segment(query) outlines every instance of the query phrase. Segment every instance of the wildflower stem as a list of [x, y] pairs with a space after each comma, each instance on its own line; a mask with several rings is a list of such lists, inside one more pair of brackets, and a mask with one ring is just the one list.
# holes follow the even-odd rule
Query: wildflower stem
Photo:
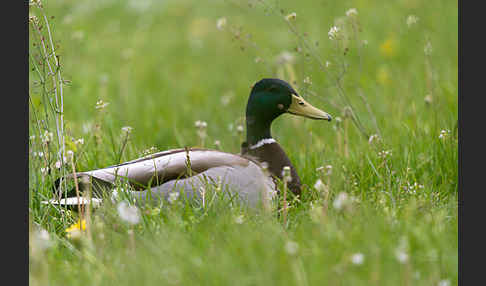
[[343, 126], [344, 134], [344, 154], [345, 158], [347, 158], [349, 157], [348, 142], [348, 119], [346, 118], [344, 118], [344, 123], [343, 121], [344, 128]]
[[86, 211], [85, 222], [86, 220], [86, 230], [88, 239], [91, 240], [91, 233], [90, 229], [91, 223], [90, 219], [92, 198], [92, 192], [91, 177], [89, 176], [83, 176], [81, 179], [83, 184], [82, 185], [85, 189], [83, 192], [83, 196], [86, 197], [89, 203], [87, 206]]
[[123, 142], [122, 145], [122, 146], [118, 155], [117, 161], [119, 162], [117, 163], [121, 163], [122, 156], [125, 149], [127, 145], [129, 137], [129, 132], [127, 132]]
[[186, 156], [186, 166], [188, 173], [189, 177], [192, 177], [192, 168], [189, 154], [190, 148], [186, 146], [185, 148]]
[[283, 219], [284, 227], [286, 227], [287, 223], [287, 182], [284, 178], [283, 191]]
[[[305, 38], [298, 32], [294, 24], [289, 21], [288, 22], [284, 16], [278, 15], [287, 25], [292, 33], [303, 43], [304, 47], [308, 50], [310, 55], [311, 55], [316, 59], [319, 66], [321, 70], [328, 74], [329, 77], [334, 78], [338, 92], [341, 97], [351, 109], [351, 117], [355, 125], [364, 137], [367, 139], [369, 138], [368, 134], [365, 128], [357, 116], [354, 111], [355, 110], [349, 99], [344, 91], [340, 81], [342, 76], [336, 77], [330, 73], [328, 69], [326, 69], [325, 65], [319, 55], [315, 51]], [[274, 9], [267, 4], [263, 1], [260, 1], [261, 4], [265, 6], [265, 8], [274, 13]], [[275, 9], [278, 10], [278, 5]]]
[[[71, 164], [73, 175], [74, 182], [75, 186], [77, 201], [78, 212], [80, 216], [80, 222], [81, 224], [84, 218], [83, 211], [83, 210], [80, 203], [80, 195], [78, 182], [75, 169], [74, 160], [74, 156], [75, 155], [71, 156]], [[80, 229], [82, 229], [81, 227]]]

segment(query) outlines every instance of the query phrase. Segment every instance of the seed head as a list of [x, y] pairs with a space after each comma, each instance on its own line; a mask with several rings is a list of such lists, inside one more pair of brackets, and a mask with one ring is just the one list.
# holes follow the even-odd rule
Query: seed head
[[286, 20], [288, 21], [295, 20], [296, 18], [296, 14], [297, 13], [293, 12], [291, 13], [286, 16], [285, 17]]
[[289, 171], [291, 171], [289, 166], [284, 166], [283, 169], [282, 174], [284, 182], [288, 182], [287, 183], [291, 181], [292, 180], [291, 176], [291, 172]]
[[125, 126], [121, 128], [122, 131], [127, 134], [130, 134], [133, 128], [129, 126]]

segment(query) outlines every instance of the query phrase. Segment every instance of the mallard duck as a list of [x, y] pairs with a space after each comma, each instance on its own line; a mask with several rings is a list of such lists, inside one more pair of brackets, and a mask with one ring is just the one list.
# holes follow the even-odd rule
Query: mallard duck
[[[130, 191], [139, 203], [147, 203], [148, 200], [163, 199], [167, 200], [172, 192], [183, 192], [188, 197], [201, 197], [201, 188], [205, 188], [209, 184], [218, 184], [225, 187], [231, 194], [236, 194], [251, 205], [256, 205], [262, 198], [267, 199], [276, 193], [277, 189], [276, 179], [282, 179], [282, 171], [285, 166], [290, 166], [291, 179], [288, 184], [288, 188], [296, 195], [301, 194], [301, 183], [298, 173], [283, 149], [271, 135], [271, 124], [276, 118], [285, 113], [296, 115], [319, 120], [331, 120], [331, 116], [327, 113], [314, 107], [303, 99], [288, 83], [282, 80], [270, 78], [260, 80], [252, 88], [246, 107], [246, 142], [242, 142], [240, 154], [233, 154], [216, 150], [200, 148], [186, 148], [174, 149], [156, 153], [117, 165], [95, 170], [76, 173], [77, 178], [92, 178], [90, 183], [93, 187], [93, 197], [101, 196], [104, 190], [113, 190], [117, 181], [128, 183], [134, 190]], [[77, 200], [64, 201], [53, 200], [49, 203], [66, 204], [77, 204]], [[74, 196], [74, 188], [69, 195]], [[59, 185], [61, 178], [55, 184]], [[83, 179], [77, 181], [83, 184]]]

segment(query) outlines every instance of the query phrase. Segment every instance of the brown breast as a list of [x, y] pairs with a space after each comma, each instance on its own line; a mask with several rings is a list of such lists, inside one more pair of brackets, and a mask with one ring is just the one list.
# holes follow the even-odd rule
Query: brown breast
[[246, 142], [242, 144], [242, 147], [241, 154], [251, 156], [255, 158], [260, 162], [266, 162], [268, 165], [268, 170], [270, 171], [271, 175], [277, 178], [282, 179], [282, 171], [284, 166], [289, 166], [291, 170], [291, 175], [292, 179], [288, 185], [290, 190], [296, 195], [300, 195], [301, 191], [301, 185], [300, 178], [290, 160], [284, 151], [277, 142], [265, 144], [260, 147], [253, 149], [248, 148]]

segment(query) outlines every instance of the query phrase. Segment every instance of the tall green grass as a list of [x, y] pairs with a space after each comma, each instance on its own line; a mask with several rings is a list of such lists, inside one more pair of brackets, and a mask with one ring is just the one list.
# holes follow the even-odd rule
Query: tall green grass
[[[438, 1], [308, 1], [296, 3], [289, 1], [81, 1], [42, 1], [46, 19], [37, 5], [30, 5], [30, 12], [43, 27], [38, 34], [31, 22], [29, 59], [30, 134], [34, 136], [29, 145], [30, 281], [33, 285], [100, 285], [157, 284], [253, 285], [258, 284], [321, 285], [456, 285], [458, 272], [457, 225], [457, 40], [458, 32], [457, 3]], [[299, 200], [292, 198], [285, 225], [277, 203], [270, 212], [245, 209], [216, 196], [212, 204], [204, 206], [181, 202], [141, 208], [141, 223], [131, 226], [120, 219], [115, 205], [108, 204], [93, 212], [90, 222], [90, 234], [79, 239], [67, 238], [65, 230], [78, 219], [77, 213], [39, 203], [53, 197], [51, 187], [56, 177], [73, 171], [69, 159], [57, 169], [62, 142], [72, 152], [76, 171], [99, 168], [141, 156], [149, 148], [160, 150], [203, 144], [194, 123], [198, 120], [208, 122], [203, 146], [237, 153], [245, 134], [237, 129], [244, 124], [244, 111], [251, 84], [265, 77], [280, 77], [292, 83], [310, 103], [330, 113], [335, 120], [329, 123], [285, 115], [275, 121], [272, 130], [274, 136], [287, 152], [305, 185], [303, 195]], [[48, 23], [60, 68], [50, 74], [45, 61], [56, 62], [51, 53], [42, 53], [39, 35], [49, 41]], [[63, 113], [57, 112], [52, 80], [59, 80], [59, 74], [63, 85]], [[327, 32], [336, 24], [343, 38], [331, 41]], [[41, 137], [46, 131], [54, 134], [48, 144]], [[419, 21], [407, 26], [408, 15], [415, 15]], [[357, 15], [345, 16], [349, 8], [357, 8]], [[315, 169], [332, 165], [329, 174]], [[326, 188], [313, 187], [319, 178]], [[63, 114], [62, 132], [56, 124]], [[133, 128], [129, 135], [121, 129], [126, 126]], [[109, 105], [97, 109], [99, 100]], [[293, 11], [297, 16], [286, 19]]]

